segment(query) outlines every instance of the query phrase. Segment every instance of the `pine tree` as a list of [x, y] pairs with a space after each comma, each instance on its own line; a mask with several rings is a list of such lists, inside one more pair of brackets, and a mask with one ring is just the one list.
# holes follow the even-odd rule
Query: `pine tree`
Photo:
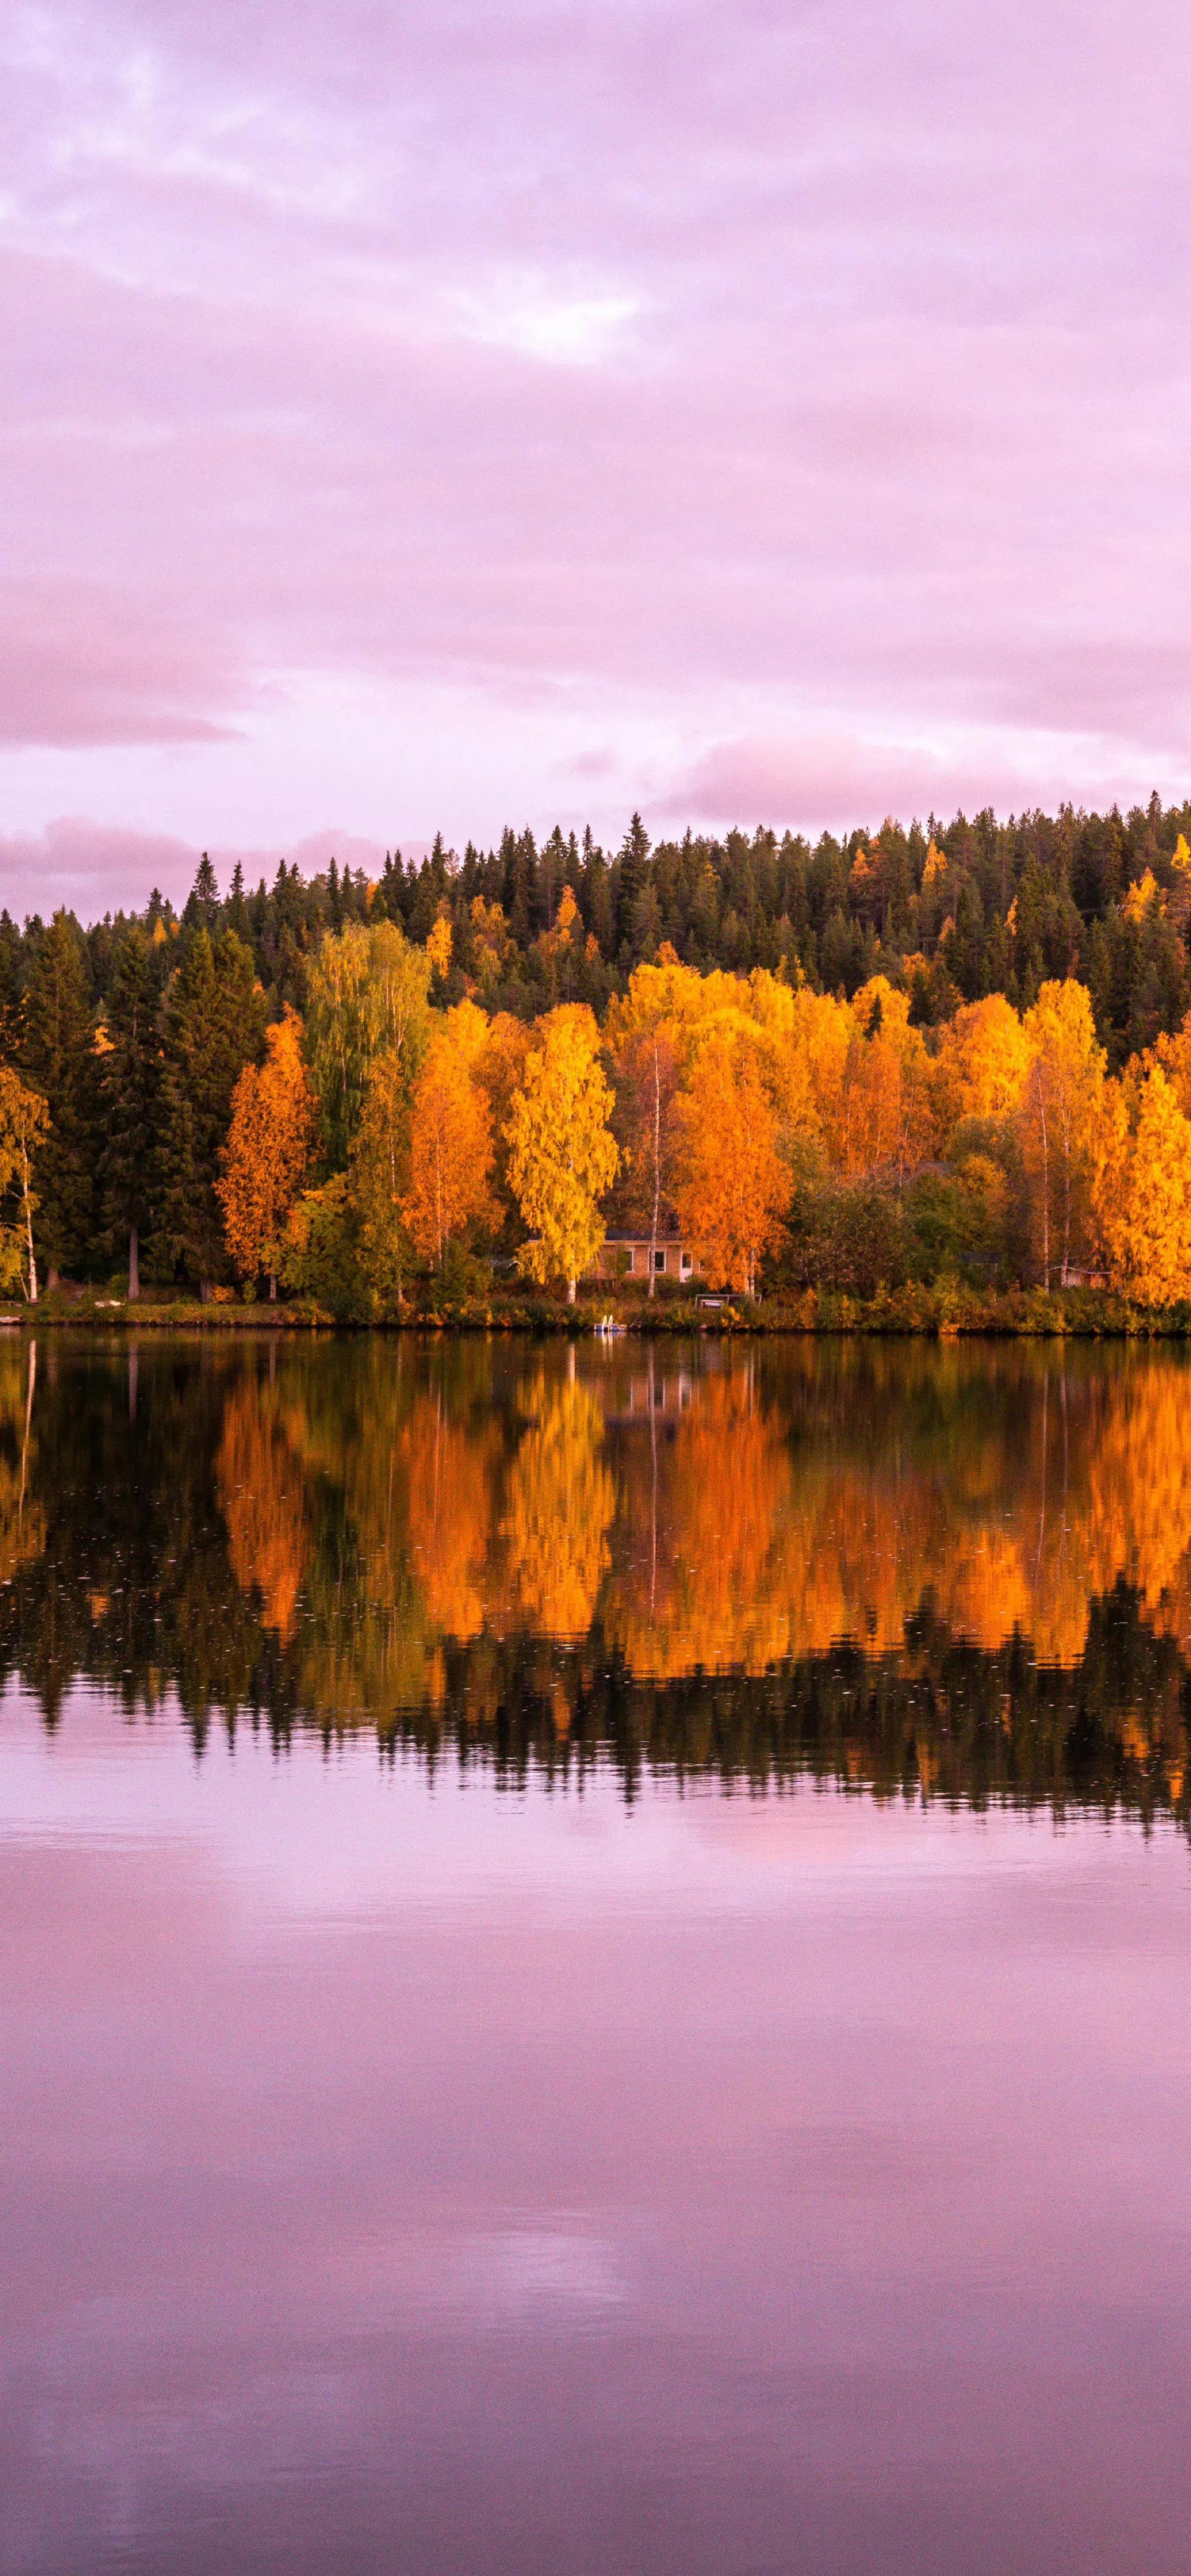
[[57, 1285], [59, 1271], [81, 1269], [93, 1260], [97, 1213], [95, 1183], [98, 1137], [98, 1062], [81, 938], [72, 919], [60, 909], [42, 936], [26, 999], [20, 1067], [47, 1103], [51, 1125], [38, 1157], [39, 1210], [35, 1235], [51, 1289]]
[[140, 924], [133, 924], [120, 947], [107, 1007], [106, 1046], [99, 1065], [104, 1134], [101, 1174], [104, 1228], [113, 1251], [127, 1243], [129, 1299], [139, 1297], [141, 1256], [152, 1233], [155, 1215], [158, 1131], [162, 1071], [158, 981], [151, 944]]

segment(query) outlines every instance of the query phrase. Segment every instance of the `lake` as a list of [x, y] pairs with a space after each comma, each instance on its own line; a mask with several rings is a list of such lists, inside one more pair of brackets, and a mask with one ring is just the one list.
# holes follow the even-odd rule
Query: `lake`
[[1191, 2373], [1191, 1368], [1179, 1345], [470, 1341], [269, 1336], [93, 1338], [50, 1332], [0, 1342], [0, 2067], [0, 2568], [5, 2576], [389, 2576], [975, 2576], [1162, 2575], [1187, 2566]]

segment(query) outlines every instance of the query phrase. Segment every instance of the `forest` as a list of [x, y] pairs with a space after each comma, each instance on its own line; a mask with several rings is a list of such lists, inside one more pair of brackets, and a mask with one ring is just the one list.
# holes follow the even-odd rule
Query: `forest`
[[939, 822], [808, 841], [767, 831], [652, 845], [637, 815], [612, 854], [585, 837], [506, 832], [498, 849], [388, 857], [378, 878], [335, 866], [304, 879], [295, 864], [249, 890], [238, 867], [224, 891], [205, 857], [180, 913], [163, 897], [84, 927], [68, 912], [0, 924], [0, 1288], [29, 1300], [71, 1282], [128, 1295], [289, 1298], [340, 1321], [378, 1322], [507, 1290], [518, 1277], [572, 1301], [609, 1235], [689, 1243], [706, 1282], [745, 1298], [824, 1290], [859, 1296], [953, 1280], [975, 1292], [1075, 1286], [1167, 1310], [1191, 1297], [1191, 807]]

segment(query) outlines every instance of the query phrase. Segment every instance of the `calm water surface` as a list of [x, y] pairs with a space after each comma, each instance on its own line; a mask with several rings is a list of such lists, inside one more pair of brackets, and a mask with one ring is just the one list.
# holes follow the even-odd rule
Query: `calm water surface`
[[1183, 2571], [1191, 2506], [1191, 2035], [1191, 1374], [1179, 1351], [806, 1343], [683, 1350], [398, 1342], [80, 1344], [0, 1345], [0, 2327], [0, 2567], [5, 2573], [417, 2571], [417, 2576], [849, 2576], [849, 2571]]

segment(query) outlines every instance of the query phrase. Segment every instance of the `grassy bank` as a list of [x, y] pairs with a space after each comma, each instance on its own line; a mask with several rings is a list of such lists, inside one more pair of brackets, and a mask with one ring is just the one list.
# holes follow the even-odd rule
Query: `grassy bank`
[[1103, 1291], [977, 1290], [946, 1280], [931, 1287], [909, 1286], [863, 1298], [836, 1291], [811, 1290], [728, 1300], [710, 1309], [691, 1295], [644, 1296], [607, 1286], [584, 1291], [573, 1308], [558, 1294], [512, 1288], [436, 1301], [430, 1287], [411, 1299], [400, 1316], [377, 1328], [333, 1313], [308, 1300], [250, 1303], [237, 1299], [201, 1300], [149, 1292], [133, 1303], [107, 1292], [64, 1290], [44, 1295], [38, 1303], [0, 1306], [0, 1325], [15, 1328], [81, 1327], [107, 1330], [296, 1331], [351, 1329], [590, 1334], [607, 1318], [621, 1331], [645, 1336], [855, 1334], [948, 1338], [960, 1335], [1015, 1337], [1184, 1338], [1191, 1336], [1191, 1303], [1147, 1309]]

